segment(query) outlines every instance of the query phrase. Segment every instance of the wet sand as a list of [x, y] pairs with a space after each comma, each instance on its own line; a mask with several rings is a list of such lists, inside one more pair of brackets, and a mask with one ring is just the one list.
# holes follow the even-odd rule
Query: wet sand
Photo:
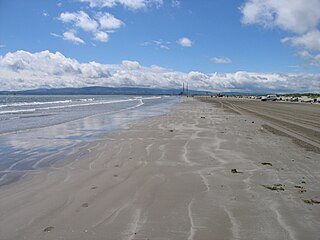
[[[266, 126], [275, 127], [262, 117], [243, 110], [239, 115], [237, 109], [225, 108], [222, 102], [202, 102], [192, 99], [187, 99], [167, 115], [153, 118], [126, 125], [122, 131], [108, 134], [105, 140], [86, 144], [77, 152], [48, 170], [35, 172], [26, 176], [17, 182], [0, 188], [0, 239], [115, 239], [218, 239], [318, 239], [320, 219], [320, 167], [319, 154], [313, 149], [300, 146], [288, 135], [275, 134]], [[310, 143], [317, 144], [311, 136]], [[301, 137], [310, 138], [310, 134]]]

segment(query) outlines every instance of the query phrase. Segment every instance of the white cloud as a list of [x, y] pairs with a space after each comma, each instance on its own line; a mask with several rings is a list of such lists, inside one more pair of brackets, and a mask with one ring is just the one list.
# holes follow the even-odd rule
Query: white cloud
[[83, 40], [80, 38], [76, 36], [74, 31], [70, 30], [71, 31], [64, 32], [63, 35], [63, 39], [66, 40], [73, 42], [75, 44], [85, 44], [84, 40]]
[[109, 35], [107, 33], [100, 31], [99, 31], [95, 33], [95, 35], [94, 39], [101, 42], [108, 42], [109, 40]]
[[228, 64], [232, 63], [231, 59], [230, 59], [226, 57], [215, 57], [210, 60], [217, 64]]
[[[17, 51], [0, 57], [0, 82], [1, 90], [17, 90], [48, 87], [46, 88], [97, 86], [109, 86], [113, 87], [126, 86], [155, 87], [153, 88], [180, 88], [183, 82], [188, 82], [190, 89], [194, 89], [221, 92], [223, 91], [238, 92], [320, 92], [320, 73], [289, 73], [285, 74], [269, 73], [239, 72], [231, 73], [217, 73], [207, 74], [195, 71], [187, 73], [179, 72], [167, 69], [157, 66], [146, 67], [139, 64], [139, 62], [126, 60], [119, 64], [110, 65], [93, 62], [85, 63], [81, 63], [74, 59], [68, 58], [59, 52], [53, 53], [46, 51], [34, 53], [30, 53], [25, 51]], [[312, 57], [305, 53], [305, 58]]]
[[269, 28], [274, 28], [276, 27], [289, 32], [296, 34], [295, 36], [283, 38], [280, 42], [286, 43], [290, 43], [291, 45], [301, 47], [308, 50], [320, 51], [320, 39], [319, 41], [320, 33], [319, 29], [320, 21], [320, 0], [289, 0], [291, 1], [283, 0], [247, 0], [240, 9], [243, 15], [242, 20], [243, 24], [257, 24]]
[[74, 59], [68, 58], [59, 52], [51, 53], [48, 51], [44, 51], [35, 53], [31, 53], [24, 51], [16, 51], [18, 52], [8, 53], [4, 56], [0, 58], [0, 73], [2, 77], [0, 83], [3, 87], [3, 89], [26, 89], [42, 87], [49, 87], [47, 88], [56, 87], [56, 88], [63, 87], [77, 87], [89, 85], [90, 83], [94, 83], [98, 85], [101, 79], [111, 77], [108, 66], [94, 62], [86, 63], [83, 64]]
[[156, 49], [159, 49], [170, 50], [170, 49], [169, 45], [172, 44], [168, 41], [165, 41], [161, 39], [157, 40], [147, 41], [140, 44], [140, 45], [144, 47], [151, 46], [155, 46]]
[[79, 0], [77, 1], [89, 3], [89, 6], [93, 8], [98, 7], [96, 8], [110, 7], [108, 8], [114, 7], [117, 5], [121, 5], [127, 8], [134, 10], [146, 8], [150, 6], [154, 6], [158, 7], [162, 5], [163, 5], [163, 0]]
[[6, 46], [4, 44], [0, 44], [0, 48], [4, 48]]
[[[76, 29], [80, 29], [91, 34], [92, 34], [94, 40], [102, 42], [109, 42], [109, 35], [105, 32], [112, 32], [116, 29], [124, 25], [122, 21], [116, 18], [110, 13], [99, 13], [95, 16], [98, 20], [91, 18], [88, 14], [83, 11], [79, 11], [77, 12], [65, 12], [61, 13], [58, 19], [64, 23], [68, 23], [72, 25], [72, 30], [68, 30], [68, 37], [64, 37], [65, 40], [69, 40], [73, 37], [69, 32], [74, 33]], [[79, 43], [81, 41], [73, 41]], [[50, 34], [54, 36], [56, 35]]]
[[62, 37], [58, 34], [51, 32], [50, 35], [54, 37], [60, 38]]
[[246, 24], [258, 24], [262, 25], [266, 27], [278, 27], [284, 30], [296, 33], [304, 33], [311, 30], [315, 29], [318, 25], [320, 21], [320, 0], [307, 0], [309, 1], [301, 0], [247, 0], [245, 4], [241, 8], [242, 13], [243, 15], [242, 22]]
[[45, 17], [49, 16], [47, 12], [44, 10], [43, 9], [42, 15]]
[[176, 42], [179, 44], [183, 47], [192, 47], [193, 43], [189, 38], [185, 37], [181, 38]]
[[68, 12], [61, 13], [59, 19], [60, 20], [65, 23], [73, 23], [76, 27], [80, 28], [85, 31], [90, 32], [96, 32], [98, 27], [98, 24], [94, 19], [90, 18], [88, 14], [83, 11], [80, 11], [72, 13]]
[[[307, 51], [301, 51], [297, 53], [300, 58], [308, 63], [313, 66], [320, 66], [320, 54], [316, 54], [314, 55]], [[320, 81], [319, 84], [320, 86]]]
[[122, 60], [122, 65], [125, 69], [132, 70], [136, 70], [141, 69], [141, 67], [139, 63], [140, 62], [134, 61], [124, 60], [123, 62]]
[[299, 36], [283, 38], [281, 41], [284, 43], [288, 42], [292, 44], [294, 46], [299, 46], [307, 49], [310, 50], [320, 51], [320, 31], [318, 30], [315, 30], [308, 32], [305, 34]]
[[96, 15], [99, 21], [101, 29], [117, 29], [123, 26], [125, 24], [122, 21], [114, 17], [112, 14], [108, 13], [100, 13]]

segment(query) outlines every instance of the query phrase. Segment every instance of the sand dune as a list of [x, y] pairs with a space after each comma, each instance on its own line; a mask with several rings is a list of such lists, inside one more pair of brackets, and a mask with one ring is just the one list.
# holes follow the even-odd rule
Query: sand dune
[[[226, 111], [221, 105], [187, 99], [165, 116], [156, 117], [126, 125], [121, 131], [107, 134], [105, 140], [85, 145], [62, 162], [47, 170], [30, 174], [16, 183], [0, 188], [0, 239], [106, 239], [111, 240], [128, 239], [186, 239], [190, 240], [203, 239], [315, 239], [319, 238], [320, 210], [320, 193], [319, 154], [299, 146], [286, 136], [276, 135], [264, 127], [267, 123], [262, 117], [245, 113], [235, 114], [234, 109]], [[312, 127], [319, 130], [317, 125]]]

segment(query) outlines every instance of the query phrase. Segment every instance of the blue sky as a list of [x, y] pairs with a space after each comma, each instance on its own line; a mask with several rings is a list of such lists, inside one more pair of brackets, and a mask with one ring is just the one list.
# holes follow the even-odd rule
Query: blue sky
[[[302, 0], [287, 1], [283, 0], [247, 0], [243, 1], [229, 0], [178, 0], [67, 0], [61, 1], [25, 0], [0, 0], [0, 65], [1, 81], [6, 83], [4, 89], [13, 89], [12, 83], [20, 79], [20, 88], [72, 86], [68, 73], [57, 75], [53, 78], [47, 77], [46, 81], [40, 84], [38, 78], [50, 75], [43, 69], [29, 66], [33, 64], [42, 65], [46, 54], [56, 63], [47, 69], [74, 61], [79, 65], [71, 67], [82, 69], [86, 67], [80, 64], [96, 63], [107, 72], [97, 80], [97, 76], [84, 75], [91, 81], [76, 82], [74, 86], [99, 85], [138, 85], [152, 87], [152, 80], [148, 79], [159, 73], [159, 79], [155, 87], [171, 87], [188, 80], [194, 88], [218, 90], [275, 90], [279, 91], [310, 90], [307, 86], [297, 86], [297, 78], [304, 79], [312, 78], [313, 89], [319, 90], [320, 44], [319, 36], [320, 10], [320, 0], [311, 0], [307, 3]], [[25, 78], [22, 73], [32, 70], [38, 76]], [[268, 78], [270, 87], [264, 81], [259, 85], [259, 78]], [[127, 63], [136, 64], [136, 68], [128, 67]], [[139, 77], [145, 79], [146, 84], [139, 82]], [[56, 51], [63, 56], [57, 57]], [[25, 65], [26, 57], [29, 62]], [[124, 78], [123, 71], [127, 71]]]

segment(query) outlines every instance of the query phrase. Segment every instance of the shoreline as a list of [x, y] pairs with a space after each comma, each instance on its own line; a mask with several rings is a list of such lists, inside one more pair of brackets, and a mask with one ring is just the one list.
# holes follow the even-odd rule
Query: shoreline
[[[108, 239], [284, 239], [315, 239], [318, 235], [320, 207], [317, 203], [307, 203], [303, 200], [320, 200], [318, 185], [320, 181], [318, 154], [298, 147], [287, 137], [276, 136], [263, 128], [264, 121], [254, 116], [235, 114], [210, 103], [200, 102], [193, 99], [186, 99], [167, 114], [126, 124], [122, 130], [107, 134], [104, 140], [86, 144], [74, 155], [67, 158], [68, 164], [56, 165], [54, 169], [40, 173], [34, 173], [33, 177], [20, 181], [9, 187], [0, 189], [0, 239], [102, 239], [108, 235]], [[276, 190], [271, 190], [266, 187], [280, 187]]]
[[[5, 185], [11, 184], [30, 172], [40, 171], [41, 169], [50, 168], [60, 159], [64, 159], [76, 152], [88, 143], [103, 141], [109, 133], [120, 131], [129, 123], [137, 122], [150, 117], [166, 114], [176, 104], [181, 100], [177, 98], [158, 98], [151, 98], [138, 99], [141, 103], [137, 106], [135, 105], [128, 108], [121, 109], [94, 114], [70, 121], [44, 126], [7, 133], [0, 134], [1, 147], [0, 148], [2, 161], [0, 167], [0, 188]], [[60, 166], [64, 164], [64, 160], [61, 161]]]

